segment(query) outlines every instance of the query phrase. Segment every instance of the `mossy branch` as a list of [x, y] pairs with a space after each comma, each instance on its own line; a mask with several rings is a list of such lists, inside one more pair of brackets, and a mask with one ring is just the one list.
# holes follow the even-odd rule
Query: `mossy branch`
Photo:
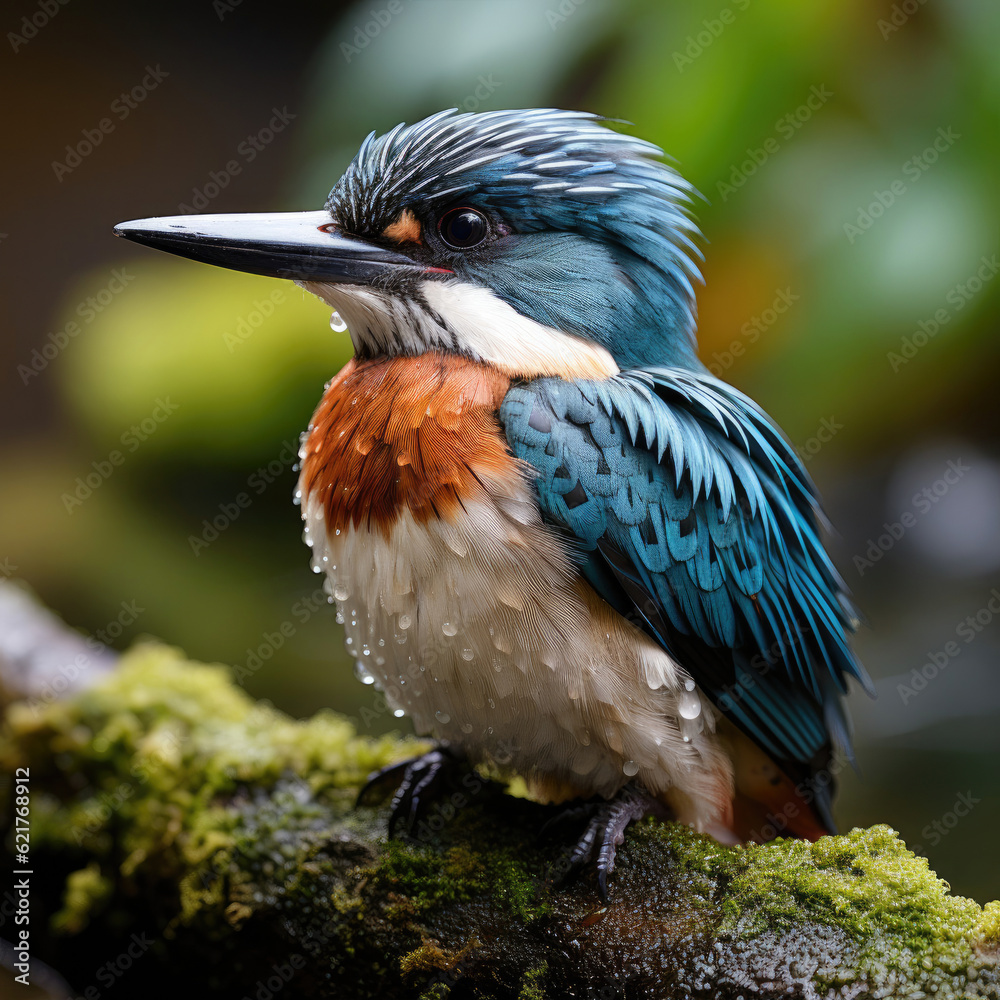
[[[561, 843], [537, 836], [551, 810], [502, 793], [472, 774], [425, 826], [421, 842], [385, 841], [385, 808], [353, 808], [357, 785], [371, 769], [413, 752], [414, 745], [394, 738], [364, 739], [332, 712], [299, 723], [249, 698], [222, 667], [192, 664], [167, 646], [137, 646], [101, 681], [59, 701], [18, 700], [7, 707], [2, 746], [5, 775], [25, 766], [31, 774], [34, 952], [68, 978], [76, 995], [97, 1000], [128, 975], [128, 995], [271, 998], [278, 996], [355, 998], [770, 997], [1000, 997], [1000, 902], [985, 907], [956, 896], [884, 825], [822, 840], [729, 849], [676, 824], [647, 821], [629, 829], [605, 907], [588, 876], [563, 884], [555, 882]], [[8, 784], [2, 816], [12, 817]]]

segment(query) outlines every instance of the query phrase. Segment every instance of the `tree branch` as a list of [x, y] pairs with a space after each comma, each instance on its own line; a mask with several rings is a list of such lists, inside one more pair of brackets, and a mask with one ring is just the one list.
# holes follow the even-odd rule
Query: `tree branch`
[[[31, 769], [32, 954], [58, 969], [79, 996], [98, 1000], [123, 981], [130, 996], [276, 997], [398, 998], [735, 997], [1000, 997], [1000, 907], [958, 898], [883, 825], [821, 840], [729, 849], [676, 824], [647, 821], [630, 828], [611, 882], [611, 903], [602, 906], [590, 875], [560, 882], [569, 829], [543, 840], [538, 833], [552, 810], [508, 795], [475, 774], [468, 774], [421, 827], [419, 842], [385, 841], [386, 808], [353, 808], [357, 786], [367, 771], [415, 751], [412, 741], [359, 738], [346, 720], [327, 711], [301, 723], [250, 699], [222, 667], [193, 664], [171, 648], [145, 644], [64, 698], [44, 700], [17, 680], [38, 671], [3, 676], [5, 686], [28, 696], [7, 706], [1, 753], [8, 778], [20, 767]], [[12, 825], [12, 782], [1, 791], [4, 825]], [[13, 939], [12, 921], [4, 908], [2, 936]], [[0, 638], [0, 665], [11, 661]]]

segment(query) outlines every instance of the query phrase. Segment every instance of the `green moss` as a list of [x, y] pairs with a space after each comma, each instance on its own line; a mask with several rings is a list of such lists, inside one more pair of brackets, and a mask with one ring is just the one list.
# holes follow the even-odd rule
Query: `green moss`
[[1000, 959], [1000, 901], [992, 901], [985, 906], [977, 926], [981, 947], [995, 951]]
[[521, 986], [518, 996], [518, 1000], [545, 1000], [546, 995], [542, 981], [548, 969], [548, 962], [543, 962], [527, 971], [522, 979]]
[[75, 933], [82, 929], [89, 921], [91, 913], [100, 907], [112, 894], [113, 886], [110, 880], [102, 876], [99, 865], [93, 863], [84, 868], [73, 872], [67, 878], [62, 909], [54, 916], [53, 921], [56, 927], [69, 933]]
[[495, 897], [502, 901], [510, 911], [517, 915], [524, 922], [532, 921], [551, 912], [551, 907], [547, 900], [539, 897], [537, 884], [525, 867], [523, 863], [509, 856], [499, 856], [494, 858], [491, 868]]
[[921, 981], [932, 991], [942, 990], [976, 964], [978, 955], [1000, 950], [1000, 903], [991, 903], [983, 910], [972, 900], [950, 895], [948, 885], [929, 869], [926, 859], [915, 856], [888, 826], [880, 825], [811, 843], [800, 840], [778, 840], [765, 845], [727, 847], [675, 824], [646, 823], [637, 828], [638, 837], [667, 846], [677, 870], [702, 877], [691, 886], [712, 897], [720, 909], [715, 935], [735, 941], [748, 941], [767, 933], [794, 935], [804, 927], [821, 923], [844, 933], [855, 945], [856, 974], [880, 983], [886, 975], [901, 973], [908, 982]]
[[815, 843], [785, 840], [765, 846], [753, 845], [734, 853], [726, 888], [725, 912], [728, 925], [743, 930], [785, 928], [801, 923], [804, 914], [816, 921], [838, 927], [859, 941], [891, 940], [897, 949], [919, 955], [933, 952], [935, 964], [957, 970], [970, 962], [971, 932], [979, 919], [980, 907], [971, 900], [949, 895], [948, 886], [929, 869], [926, 859], [916, 857], [889, 827], [881, 825], [865, 830], [856, 829], [843, 836], [822, 838]]
[[418, 745], [387, 736], [379, 740], [360, 739], [348, 721], [326, 711], [302, 723], [255, 701], [232, 682], [227, 668], [188, 663], [178, 650], [148, 643], [134, 648], [106, 680], [71, 699], [39, 708], [23, 703], [13, 705], [8, 713], [2, 753], [11, 767], [33, 758], [36, 787], [67, 788], [60, 801], [41, 799], [33, 836], [38, 847], [73, 847], [94, 860], [82, 874], [73, 875], [60, 925], [67, 930], [83, 925], [101, 897], [83, 887], [104, 877], [128, 876], [141, 866], [147, 874], [158, 870], [179, 880], [178, 921], [187, 922], [204, 909], [213, 910], [233, 893], [226, 881], [237, 859], [249, 870], [293, 868], [302, 846], [294, 835], [321, 829], [329, 812], [320, 803], [349, 799], [359, 782], [372, 770], [416, 750]]
[[[31, 765], [33, 846], [48, 871], [66, 875], [52, 924], [61, 942], [134, 926], [136, 900], [156, 900], [143, 919], [167, 937], [220, 945], [248, 961], [245, 941], [277, 942], [251, 980], [285, 960], [290, 947], [308, 952], [317, 982], [337, 983], [363, 969], [376, 996], [386, 983], [439, 1000], [458, 982], [506, 984], [498, 994], [540, 1000], [571, 972], [545, 963], [554, 955], [578, 954], [581, 977], [592, 945], [598, 955], [644, 955], [655, 941], [662, 982], [743, 984], [763, 960], [770, 969], [794, 954], [787, 985], [805, 980], [831, 989], [861, 979], [885, 995], [960, 996], [970, 979], [995, 981], [994, 966], [1000, 956], [1000, 902], [984, 908], [958, 897], [884, 825], [810, 843], [789, 840], [742, 848], [725, 847], [678, 824], [646, 820], [629, 829], [611, 885], [613, 905], [595, 908], [590, 876], [556, 888], [545, 877], [553, 850], [536, 839], [543, 808], [473, 782], [422, 843], [384, 840], [385, 809], [353, 808], [354, 791], [367, 772], [419, 749], [412, 741], [360, 739], [346, 721], [328, 712], [301, 723], [248, 698], [223, 668], [188, 663], [173, 649], [146, 644], [125, 655], [118, 670], [99, 686], [38, 710], [23, 704], [10, 707], [0, 749], [4, 770]], [[603, 965], [597, 965], [590, 981], [603, 982]]]
[[434, 984], [420, 994], [418, 1000], [446, 1000], [451, 993], [451, 986], [445, 983], [440, 982]]
[[523, 861], [516, 859], [509, 850], [490, 848], [475, 852], [465, 843], [447, 848], [440, 852], [415, 847], [400, 841], [389, 841], [378, 865], [367, 872], [375, 883], [407, 898], [417, 910], [424, 911], [486, 897], [527, 923], [548, 910], [539, 899], [537, 886]]
[[405, 977], [421, 972], [439, 972], [455, 970], [478, 946], [478, 941], [473, 939], [458, 950], [446, 950], [436, 941], [424, 940], [419, 947], [404, 955], [400, 960], [400, 967]]
[[933, 942], [966, 940], [973, 925], [986, 934], [997, 932], [996, 904], [991, 904], [983, 914], [975, 901], [949, 895], [949, 886], [929, 869], [926, 859], [913, 855], [890, 827], [882, 825], [812, 842], [782, 838], [767, 844], [730, 848], [678, 824], [648, 821], [635, 827], [638, 837], [652, 838], [668, 848], [678, 870], [705, 876], [704, 888], [716, 894], [723, 910], [720, 930], [745, 935], [792, 928], [807, 919], [839, 928], [858, 940], [882, 930], [896, 936], [905, 947], [921, 951]]

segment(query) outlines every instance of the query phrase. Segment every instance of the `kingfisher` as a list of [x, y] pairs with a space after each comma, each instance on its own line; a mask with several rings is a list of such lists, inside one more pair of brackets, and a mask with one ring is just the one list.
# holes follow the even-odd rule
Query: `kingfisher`
[[845, 697], [850, 677], [872, 694], [872, 685], [849, 642], [860, 620], [819, 534], [825, 524], [814, 487], [788, 441], [755, 401], [709, 373], [697, 356], [695, 291], [702, 252], [693, 210], [696, 193], [656, 147], [587, 112], [533, 109], [467, 113], [450, 110], [366, 138], [321, 211], [164, 217], [122, 223], [116, 235], [201, 262], [294, 281], [332, 307], [349, 329], [355, 356], [329, 383], [302, 441], [298, 497], [314, 567], [324, 571], [362, 680], [378, 683], [397, 716], [407, 715], [436, 748], [373, 777], [394, 787], [389, 830], [412, 829], [457, 766], [522, 779], [531, 796], [579, 814], [582, 833], [569, 858], [574, 866], [594, 863], [602, 897], [627, 825], [649, 814], [668, 816], [728, 843], [768, 839], [779, 833], [814, 839], [835, 829], [831, 809], [836, 760], [853, 759]]

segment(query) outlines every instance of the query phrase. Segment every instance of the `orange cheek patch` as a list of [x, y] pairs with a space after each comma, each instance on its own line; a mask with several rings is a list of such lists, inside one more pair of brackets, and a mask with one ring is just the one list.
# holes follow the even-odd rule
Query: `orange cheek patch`
[[323, 502], [327, 531], [365, 524], [388, 531], [401, 512], [409, 509], [417, 520], [456, 515], [464, 500], [482, 493], [482, 480], [519, 476], [518, 465], [508, 451], [495, 414], [509, 386], [509, 379], [493, 368], [440, 352], [414, 357], [381, 358], [349, 362], [330, 385], [315, 413], [307, 443], [302, 477], [307, 492]]
[[383, 235], [388, 238], [400, 243], [407, 242], [421, 243], [421, 228], [418, 218], [408, 209], [404, 209], [397, 220], [384, 229]]

